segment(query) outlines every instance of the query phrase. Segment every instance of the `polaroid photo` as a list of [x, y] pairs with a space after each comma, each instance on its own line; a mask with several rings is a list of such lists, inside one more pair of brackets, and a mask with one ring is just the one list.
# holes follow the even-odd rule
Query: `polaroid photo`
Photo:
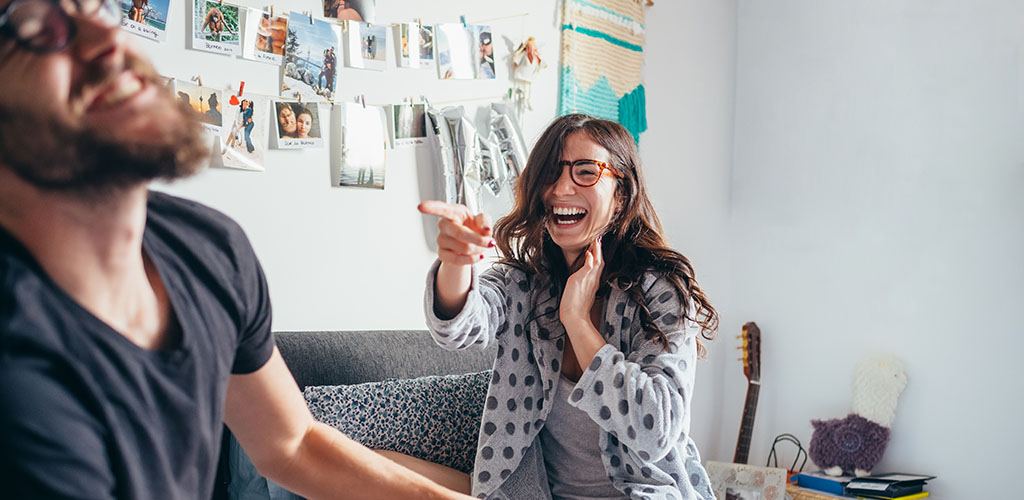
[[345, 63], [347, 67], [367, 69], [379, 71], [386, 70], [387, 31], [384, 25], [375, 25], [353, 21], [347, 21]]
[[307, 103], [286, 101], [275, 101], [273, 109], [276, 125], [277, 149], [310, 149], [323, 147], [318, 103], [314, 102]]
[[419, 32], [418, 42], [419, 46], [419, 59], [421, 67], [426, 67], [428, 63], [434, 62], [434, 30], [433, 26], [421, 25], [417, 25]]
[[426, 143], [426, 121], [425, 104], [419, 103], [403, 103], [389, 106], [390, 111], [389, 115], [394, 146], [422, 145]]
[[474, 51], [476, 74], [476, 79], [495, 79], [495, 62], [494, 45], [492, 42], [492, 31], [490, 26], [484, 25], [475, 25], [468, 27], [472, 34], [472, 40], [474, 44]]
[[340, 55], [341, 26], [333, 23], [310, 17], [298, 12], [291, 12], [288, 21], [285, 61], [281, 92], [282, 96], [310, 101], [318, 101], [333, 100], [337, 83], [338, 71], [338, 60]]
[[273, 16], [268, 12], [252, 8], [246, 10], [244, 33], [244, 43], [242, 51], [242, 58], [277, 65], [281, 65], [284, 58], [284, 50], [287, 33], [287, 18], [282, 16]]
[[459, 23], [450, 23], [446, 24], [438, 24], [435, 29], [438, 78], [443, 79], [475, 79], [478, 58], [476, 44], [473, 40], [474, 34], [469, 27]]
[[420, 68], [419, 35], [420, 34], [419, 25], [415, 23], [401, 23], [394, 26], [393, 36], [397, 66], [401, 68]]
[[170, 0], [120, 0], [121, 9], [124, 14], [121, 24], [122, 29], [151, 40], [162, 42], [166, 40], [166, 25]]
[[[220, 136], [221, 163], [223, 167], [255, 171], [264, 171], [264, 154], [267, 148], [267, 135], [270, 101], [266, 96], [245, 94], [242, 98], [233, 97], [225, 111], [225, 123]], [[238, 101], [237, 106], [230, 103]]]
[[223, 124], [223, 113], [222, 109], [223, 97], [222, 90], [196, 85], [185, 81], [175, 80], [175, 91], [180, 103], [194, 112], [205, 130], [219, 135]]
[[218, 1], [204, 0], [194, 0], [192, 15], [192, 34], [191, 49], [223, 54], [236, 54], [241, 51], [240, 10], [239, 6]]
[[375, 21], [375, 0], [322, 0], [324, 11], [324, 17], [345, 20], [372, 23]]
[[384, 190], [385, 186], [385, 175], [388, 139], [387, 120], [385, 109], [379, 106], [363, 106], [362, 104], [345, 102], [334, 107], [335, 119], [334, 123], [340, 124], [342, 130], [340, 144], [334, 145], [332, 155], [332, 182], [337, 186], [350, 186]]

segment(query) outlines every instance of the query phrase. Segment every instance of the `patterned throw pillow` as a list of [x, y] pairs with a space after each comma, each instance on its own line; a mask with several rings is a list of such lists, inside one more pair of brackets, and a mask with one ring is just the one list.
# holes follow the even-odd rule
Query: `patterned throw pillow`
[[340, 430], [349, 437], [370, 448], [395, 451], [440, 464], [468, 473], [472, 471], [488, 382], [492, 376], [490, 371], [470, 374], [422, 377], [411, 379], [394, 379], [348, 386], [314, 386], [305, 388], [304, 395], [314, 418]]

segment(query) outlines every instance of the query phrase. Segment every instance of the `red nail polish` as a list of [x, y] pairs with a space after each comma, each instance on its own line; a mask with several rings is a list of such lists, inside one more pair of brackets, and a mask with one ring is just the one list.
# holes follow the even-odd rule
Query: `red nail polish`
[[493, 240], [492, 240], [488, 242], [487, 246], [490, 248], [492, 248], [496, 246], [496, 242]]
[[484, 259], [484, 255], [482, 254], [479, 255], [479, 260], [483, 260]]

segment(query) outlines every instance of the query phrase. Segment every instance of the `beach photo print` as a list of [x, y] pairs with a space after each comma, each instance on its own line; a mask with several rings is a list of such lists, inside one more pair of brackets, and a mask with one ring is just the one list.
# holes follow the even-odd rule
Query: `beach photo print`
[[314, 19], [299, 12], [291, 12], [289, 16], [285, 49], [284, 75], [282, 81], [281, 95], [285, 97], [313, 101], [326, 101], [333, 100], [338, 76], [338, 63], [342, 55], [339, 49], [341, 38], [341, 26], [318, 19]]
[[194, 0], [192, 16], [192, 49], [224, 54], [236, 54], [240, 52], [241, 44], [240, 17], [240, 10], [239, 6], [224, 2], [205, 0]]
[[170, 0], [120, 0], [120, 6], [124, 16], [121, 23], [122, 29], [149, 39], [164, 42], [166, 35], [166, 24]]
[[192, 110], [199, 119], [204, 129], [215, 134], [219, 134], [223, 123], [223, 96], [222, 91], [214, 88], [196, 85], [186, 81], [175, 80], [175, 91], [180, 104]]
[[386, 70], [387, 28], [382, 25], [374, 25], [353, 21], [347, 21], [346, 42], [346, 66], [350, 67], [382, 71]]

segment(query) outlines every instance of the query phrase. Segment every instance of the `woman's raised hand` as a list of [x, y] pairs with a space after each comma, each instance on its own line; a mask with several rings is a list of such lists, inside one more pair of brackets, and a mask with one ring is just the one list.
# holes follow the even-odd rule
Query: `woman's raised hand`
[[447, 203], [442, 201], [430, 200], [419, 204], [418, 209], [421, 213], [439, 216], [439, 233], [437, 238], [438, 256], [442, 263], [459, 266], [468, 266], [483, 259], [486, 251], [496, 245], [491, 235], [492, 231], [492, 225], [488, 216], [482, 213], [473, 215], [464, 205]]
[[601, 280], [604, 263], [600, 237], [593, 241], [587, 249], [583, 266], [568, 278], [560, 305], [559, 315], [563, 324], [583, 321], [590, 322], [590, 315]]

